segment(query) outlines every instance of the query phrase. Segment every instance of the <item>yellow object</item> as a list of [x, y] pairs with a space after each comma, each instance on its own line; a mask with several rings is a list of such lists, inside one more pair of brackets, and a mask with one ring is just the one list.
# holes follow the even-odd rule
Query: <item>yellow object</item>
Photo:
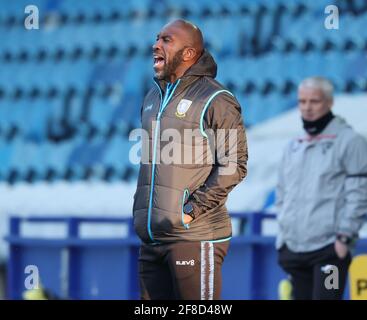
[[292, 285], [289, 279], [284, 279], [282, 280], [281, 280], [278, 287], [278, 291], [279, 299], [282, 300], [292, 300]]
[[37, 289], [33, 289], [24, 291], [22, 295], [24, 300], [47, 300], [47, 298], [44, 291], [42, 287], [41, 286]]
[[354, 257], [351, 264], [349, 268], [350, 290], [350, 296], [352, 300], [367, 300], [367, 255], [359, 255]]

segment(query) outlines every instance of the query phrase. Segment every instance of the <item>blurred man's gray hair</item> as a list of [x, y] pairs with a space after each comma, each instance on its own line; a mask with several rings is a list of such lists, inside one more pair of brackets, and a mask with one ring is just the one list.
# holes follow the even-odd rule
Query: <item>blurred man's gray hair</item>
[[310, 77], [305, 79], [299, 84], [298, 89], [302, 87], [306, 87], [310, 88], [319, 89], [324, 93], [324, 97], [328, 100], [333, 100], [333, 93], [334, 89], [332, 84], [328, 79], [321, 77]]

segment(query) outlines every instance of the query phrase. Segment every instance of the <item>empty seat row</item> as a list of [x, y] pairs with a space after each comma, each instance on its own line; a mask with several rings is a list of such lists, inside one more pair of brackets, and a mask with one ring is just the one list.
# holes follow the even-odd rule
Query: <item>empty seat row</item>
[[0, 179], [11, 179], [11, 177], [21, 180], [27, 179], [31, 175], [36, 180], [46, 179], [47, 176], [62, 177], [69, 174], [70, 178], [79, 179], [85, 175], [87, 170], [103, 179], [108, 171], [120, 176], [128, 170], [136, 170], [136, 164], [130, 162], [128, 155], [132, 143], [125, 138], [120, 137], [116, 137], [108, 142], [102, 139], [96, 139], [91, 143], [86, 143], [83, 139], [79, 138], [62, 143], [56, 144], [46, 142], [38, 144], [19, 138], [9, 143], [0, 139], [0, 147], [2, 151], [0, 155]]

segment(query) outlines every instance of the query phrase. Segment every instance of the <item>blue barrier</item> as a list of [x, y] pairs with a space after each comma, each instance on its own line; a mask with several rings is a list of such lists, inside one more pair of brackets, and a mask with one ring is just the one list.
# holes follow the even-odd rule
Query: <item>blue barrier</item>
[[[6, 238], [9, 244], [9, 249], [7, 295], [9, 299], [22, 299], [22, 294], [25, 290], [24, 282], [27, 276], [24, 271], [26, 266], [33, 265], [37, 266], [42, 286], [51, 292], [55, 296], [64, 299], [139, 299], [137, 261], [140, 242], [134, 232], [131, 218], [121, 218], [33, 217], [28, 218], [10, 217], [10, 233]], [[223, 278], [222, 299], [278, 299], [278, 283], [287, 276], [277, 264], [277, 253], [274, 246], [274, 236], [264, 236], [262, 225], [268, 219], [274, 219], [276, 215], [260, 213], [249, 213], [245, 214], [232, 214], [232, 219], [239, 221], [237, 235], [232, 238], [229, 251], [223, 265]], [[21, 227], [24, 222], [31, 223], [61, 223], [67, 227], [67, 233], [65, 237], [60, 239], [56, 238], [24, 237], [21, 233]], [[83, 223], [95, 224], [100, 225], [106, 223], [119, 224], [126, 227], [126, 235], [116, 238], [81, 238], [80, 229]], [[356, 253], [367, 253], [367, 239], [362, 239], [357, 244]]]
[[[25, 288], [24, 281], [27, 276], [24, 272], [27, 265], [37, 265], [42, 286], [51, 292], [54, 296], [64, 299], [133, 299], [138, 298], [137, 264], [139, 241], [134, 234], [131, 218], [79, 218], [73, 217], [69, 218], [36, 217], [28, 218], [11, 217], [10, 222], [10, 234], [6, 239], [9, 243], [9, 251], [7, 295], [9, 299], [21, 299]], [[86, 222], [99, 224], [103, 223], [124, 224], [128, 226], [127, 237], [112, 239], [82, 239], [79, 235], [80, 225]], [[67, 225], [67, 237], [61, 239], [35, 238], [21, 237], [20, 232], [20, 227], [23, 222], [34, 223], [63, 223]]]

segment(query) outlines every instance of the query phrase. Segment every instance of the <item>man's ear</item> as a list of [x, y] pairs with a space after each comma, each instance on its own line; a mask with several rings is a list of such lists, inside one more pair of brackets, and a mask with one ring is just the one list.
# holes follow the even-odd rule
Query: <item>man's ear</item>
[[184, 49], [183, 56], [183, 61], [188, 61], [192, 60], [196, 57], [197, 53], [198, 52], [194, 49], [196, 48], [188, 47]]

